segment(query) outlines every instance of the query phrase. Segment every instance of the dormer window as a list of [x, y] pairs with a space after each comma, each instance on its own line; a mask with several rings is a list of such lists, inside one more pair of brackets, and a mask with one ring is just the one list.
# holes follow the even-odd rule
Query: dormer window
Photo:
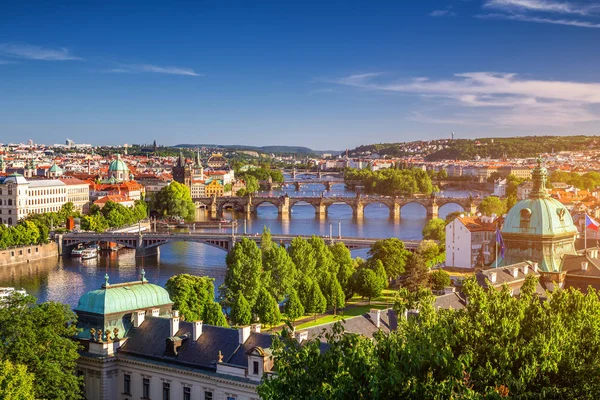
[[531, 210], [526, 208], [520, 211], [520, 228], [525, 228], [529, 227], [529, 225], [531, 217]]

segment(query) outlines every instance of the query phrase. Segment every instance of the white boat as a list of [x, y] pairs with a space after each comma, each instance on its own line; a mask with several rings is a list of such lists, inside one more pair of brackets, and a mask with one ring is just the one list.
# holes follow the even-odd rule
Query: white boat
[[84, 249], [80, 247], [76, 247], [78, 248], [73, 249], [71, 253], [71, 257], [81, 257], [84, 250]]
[[15, 294], [19, 294], [25, 296], [27, 295], [26, 291], [23, 289], [18, 290], [12, 287], [0, 287], [0, 301], [4, 300]]
[[81, 258], [82, 260], [93, 259], [98, 257], [98, 250], [94, 247], [90, 248], [87, 248], [83, 250], [81, 254]]

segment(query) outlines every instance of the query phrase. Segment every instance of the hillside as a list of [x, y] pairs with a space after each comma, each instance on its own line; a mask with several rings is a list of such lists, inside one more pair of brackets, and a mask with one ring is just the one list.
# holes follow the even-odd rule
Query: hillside
[[450, 139], [396, 143], [373, 144], [360, 146], [349, 152], [354, 155], [362, 155], [372, 153], [376, 153], [382, 156], [400, 157], [411, 155], [417, 155], [424, 156], [428, 161], [449, 160], [470, 160], [478, 156], [484, 158], [488, 157], [495, 158], [521, 158], [534, 157], [542, 153], [548, 153], [564, 151], [580, 151], [596, 149], [600, 149], [600, 137], [596, 136], [528, 136], [524, 137], [488, 138], [449, 140]]

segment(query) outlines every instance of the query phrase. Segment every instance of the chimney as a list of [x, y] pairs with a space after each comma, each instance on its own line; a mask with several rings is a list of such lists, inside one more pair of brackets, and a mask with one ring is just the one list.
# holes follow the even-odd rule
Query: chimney
[[140, 327], [140, 326], [143, 322], [145, 318], [145, 311], [143, 310], [139, 311], [134, 311], [133, 314], [133, 326], [136, 328]]
[[491, 272], [489, 275], [489, 279], [491, 283], [496, 283], [497, 273], [498, 272]]
[[170, 336], [172, 337], [176, 335], [176, 334], [179, 330], [179, 311], [177, 310], [173, 310], [173, 315], [170, 319]]
[[308, 339], [308, 331], [304, 330], [305, 331], [300, 331], [295, 333], [295, 337], [298, 342], [298, 343], [302, 343], [304, 341]]
[[587, 271], [588, 267], [588, 261], [584, 261], [582, 262], [581, 263], [581, 270], [583, 271]]
[[533, 265], [533, 270], [534, 272], [538, 272], [538, 264], [536, 261]]
[[528, 274], [529, 270], [529, 264], [525, 264], [523, 268], [523, 274], [526, 275]]
[[518, 267], [513, 267], [512, 270], [512, 274], [513, 278], [518, 278], [518, 275], [519, 271]]
[[202, 334], [203, 328], [203, 321], [195, 321], [194, 323], [193, 321], [192, 332], [192, 337], [194, 341], [197, 341]]
[[252, 324], [251, 327], [251, 332], [257, 333], [261, 333], [261, 324], [257, 323], [258, 324]]
[[244, 344], [249, 337], [251, 332], [251, 327], [249, 326], [243, 326], [239, 328], [238, 329], [239, 344], [241, 345]]
[[159, 317], [160, 311], [160, 309], [156, 308], [154, 309], [152, 309], [151, 312], [152, 317]]
[[455, 287], [453, 286], [447, 286], [445, 287], [444, 288], [444, 294], [456, 293], [455, 292]]
[[381, 310], [377, 309], [370, 309], [369, 314], [370, 318], [377, 328], [380, 328], [381, 322]]

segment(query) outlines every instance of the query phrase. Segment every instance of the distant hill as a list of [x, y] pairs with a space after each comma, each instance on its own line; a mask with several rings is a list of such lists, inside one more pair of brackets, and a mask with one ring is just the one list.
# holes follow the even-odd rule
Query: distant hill
[[425, 157], [428, 161], [451, 160], [471, 160], [478, 156], [484, 158], [488, 157], [498, 159], [503, 157], [512, 158], [526, 158], [535, 157], [543, 153], [550, 153], [564, 151], [579, 151], [600, 149], [600, 136], [535, 136], [466, 139], [452, 140], [447, 139], [398, 143], [386, 143], [363, 145], [349, 151], [351, 155], [358, 156], [373, 153], [392, 157], [413, 156], [417, 155]]
[[342, 151], [326, 150], [314, 150], [306, 147], [298, 146], [280, 146], [276, 145], [268, 146], [259, 146], [237, 145], [227, 145], [205, 144], [178, 144], [172, 147], [185, 148], [195, 148], [199, 147], [220, 148], [230, 151], [241, 150], [247, 150], [256, 151], [262, 153], [287, 154], [319, 155], [328, 153], [333, 154], [340, 154]]

